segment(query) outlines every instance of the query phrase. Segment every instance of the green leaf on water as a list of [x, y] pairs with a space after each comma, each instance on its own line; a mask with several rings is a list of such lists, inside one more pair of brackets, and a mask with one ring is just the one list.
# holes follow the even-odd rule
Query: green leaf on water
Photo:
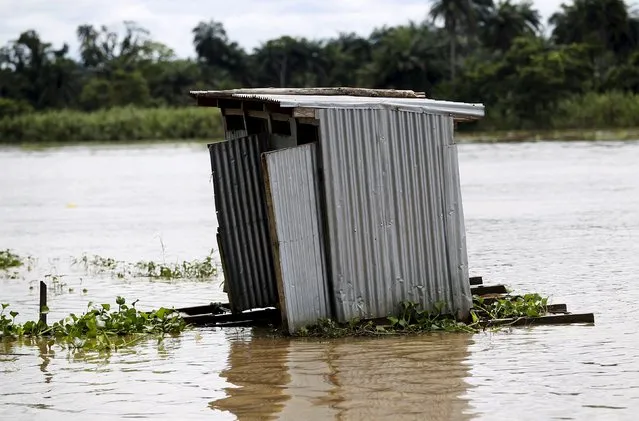
[[111, 306], [109, 305], [111, 304], [103, 304], [101, 305], [104, 310], [109, 311], [110, 311]]
[[472, 323], [474, 324], [479, 322], [479, 317], [476, 313], [476, 312], [471, 310], [470, 314], [471, 314], [472, 319]]
[[12, 318], [15, 318], [19, 313], [15, 311], [12, 311], [9, 313]]
[[48, 314], [50, 310], [49, 310], [48, 306], [42, 306], [40, 310], [40, 313], [43, 314]]

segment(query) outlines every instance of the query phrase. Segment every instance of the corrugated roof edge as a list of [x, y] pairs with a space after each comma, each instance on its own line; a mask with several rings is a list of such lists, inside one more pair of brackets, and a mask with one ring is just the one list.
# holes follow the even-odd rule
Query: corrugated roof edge
[[290, 94], [258, 94], [256, 90], [233, 90], [229, 91], [190, 91], [191, 96], [198, 98], [249, 100], [274, 103], [284, 108], [299, 108], [322, 109], [328, 108], [379, 109], [390, 108], [404, 111], [421, 112], [436, 114], [448, 114], [453, 116], [457, 119], [478, 119], [484, 116], [484, 104], [476, 104], [434, 100], [421, 97], [408, 98], [404, 97], [379, 97], [340, 95], [316, 95], [306, 94], [302, 95]]
[[300, 95], [343, 96], [375, 97], [398, 98], [425, 98], [425, 92], [417, 92], [410, 90], [378, 89], [346, 87], [315, 87], [313, 88], [244, 88], [228, 90], [210, 91], [191, 91], [190, 95], [194, 97], [225, 98], [233, 97], [236, 94], [267, 95]]

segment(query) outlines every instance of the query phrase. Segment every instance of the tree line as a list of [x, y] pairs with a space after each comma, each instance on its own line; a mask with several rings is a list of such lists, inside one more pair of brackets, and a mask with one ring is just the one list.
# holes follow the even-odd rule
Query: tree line
[[423, 90], [432, 98], [484, 103], [495, 126], [514, 128], [541, 128], [551, 126], [554, 116], [565, 110], [567, 99], [578, 105], [594, 95], [619, 95], [633, 98], [639, 91], [639, 18], [623, 0], [576, 0], [562, 4], [546, 24], [530, 2], [507, 0], [432, 0], [430, 13], [423, 21], [375, 29], [367, 37], [345, 32], [331, 39], [313, 39], [285, 36], [266, 41], [249, 53], [230, 38], [222, 23], [213, 20], [196, 24], [192, 32], [194, 59], [178, 58], [170, 48], [155, 40], [147, 30], [133, 22], [124, 22], [124, 30], [117, 31], [105, 26], [81, 25], [76, 31], [79, 47], [78, 54], [72, 55], [67, 44], [57, 49], [41, 38], [35, 29], [26, 30], [0, 49], [0, 118], [44, 110], [67, 109], [89, 111], [125, 106], [148, 108], [183, 106], [193, 104], [186, 92], [196, 89], [225, 89], [241, 87], [288, 87], [343, 86]]

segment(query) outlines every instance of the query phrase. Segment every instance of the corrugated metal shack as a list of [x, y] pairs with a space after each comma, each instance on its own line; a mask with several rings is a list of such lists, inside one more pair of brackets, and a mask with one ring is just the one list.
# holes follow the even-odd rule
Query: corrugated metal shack
[[467, 254], [456, 145], [454, 141], [454, 120], [482, 118], [484, 111], [483, 105], [436, 101], [412, 91], [376, 90], [349, 88], [317, 88], [309, 89], [250, 89], [190, 92], [200, 106], [220, 107], [224, 123], [225, 141], [209, 145], [218, 222], [218, 239], [229, 300], [233, 312], [269, 307], [280, 307], [283, 322], [291, 332], [325, 317], [344, 322], [354, 318], [381, 318], [397, 312], [400, 301], [409, 300], [431, 310], [438, 302], [444, 302], [446, 311], [461, 319], [467, 318], [472, 302], [468, 277]]

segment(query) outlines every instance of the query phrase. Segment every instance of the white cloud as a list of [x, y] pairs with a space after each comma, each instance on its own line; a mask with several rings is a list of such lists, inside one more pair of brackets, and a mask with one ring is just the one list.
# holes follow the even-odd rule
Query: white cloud
[[[191, 29], [200, 21], [214, 19], [223, 23], [231, 39], [250, 49], [269, 39], [284, 35], [318, 38], [334, 36], [340, 32], [356, 32], [366, 36], [375, 27], [404, 23], [410, 20], [420, 21], [428, 14], [429, 2], [425, 0], [213, 0], [22, 0], [0, 0], [0, 45], [14, 38], [27, 29], [36, 29], [44, 40], [60, 46], [67, 41], [75, 53], [77, 46], [75, 30], [81, 24], [116, 26], [127, 20], [133, 20], [151, 31], [153, 38], [173, 48], [180, 57], [193, 56]], [[559, 7], [554, 0], [536, 0], [535, 5], [546, 18]]]

